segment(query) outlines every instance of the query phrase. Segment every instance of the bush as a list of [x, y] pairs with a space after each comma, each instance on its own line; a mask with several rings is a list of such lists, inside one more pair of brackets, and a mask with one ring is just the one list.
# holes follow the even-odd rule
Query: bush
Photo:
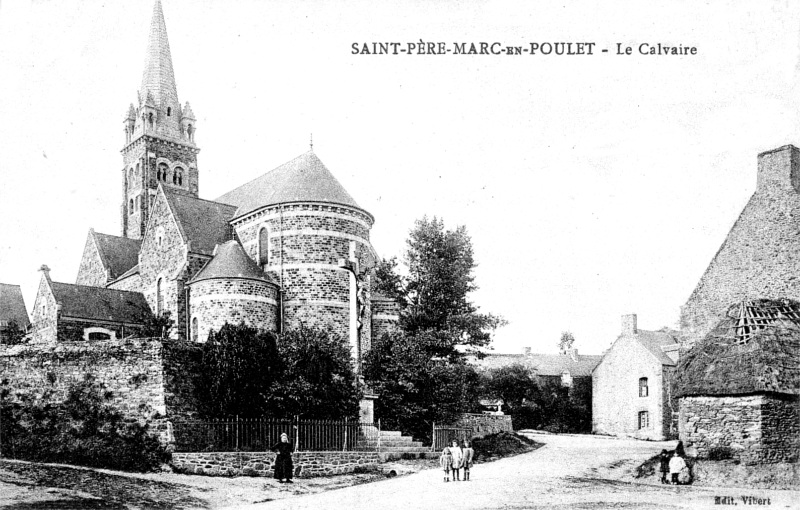
[[76, 384], [69, 388], [67, 399], [60, 404], [44, 404], [28, 400], [20, 403], [4, 403], [0, 408], [3, 430], [1, 447], [4, 455], [19, 459], [40, 462], [51, 462], [130, 471], [151, 471], [168, 460], [168, 455], [158, 439], [150, 434], [148, 425], [124, 420], [122, 415], [108, 403], [113, 395], [88, 377], [84, 382]]
[[538, 444], [526, 437], [515, 433], [505, 432], [488, 435], [482, 438], [477, 438], [473, 440], [471, 444], [475, 452], [475, 461], [485, 461], [493, 458], [510, 456], [534, 450]]
[[728, 460], [734, 458], [733, 450], [728, 447], [714, 447], [709, 450], [708, 459], [714, 461]]

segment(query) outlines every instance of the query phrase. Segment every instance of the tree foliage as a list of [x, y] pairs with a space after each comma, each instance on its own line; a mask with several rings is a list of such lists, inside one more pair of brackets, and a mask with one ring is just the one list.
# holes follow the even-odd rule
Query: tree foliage
[[145, 338], [168, 338], [174, 323], [168, 310], [158, 315], [151, 313], [149, 313], [145, 316], [142, 329], [138, 336]]
[[244, 418], [268, 416], [286, 417], [298, 415], [315, 419], [334, 419], [357, 416], [360, 396], [347, 347], [339, 337], [322, 330], [306, 328], [288, 330], [279, 336], [243, 324], [235, 325], [226, 324], [217, 332], [211, 332], [203, 348], [202, 366], [196, 385], [202, 415], [208, 418], [223, 418], [237, 415]]
[[559, 351], [563, 354], [567, 354], [572, 347], [575, 341], [574, 335], [568, 331], [564, 331], [561, 335], [559, 342]]
[[10, 320], [7, 326], [2, 330], [0, 330], [0, 344], [15, 345], [22, 343], [25, 337], [25, 332], [18, 324], [15, 320]]

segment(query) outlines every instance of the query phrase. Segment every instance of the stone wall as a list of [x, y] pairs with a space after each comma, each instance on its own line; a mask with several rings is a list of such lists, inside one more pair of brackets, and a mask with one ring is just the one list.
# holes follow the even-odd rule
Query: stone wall
[[729, 449], [734, 458], [748, 464], [797, 461], [800, 444], [800, 413], [797, 397], [763, 395], [713, 397], [707, 395], [680, 398], [679, 434], [686, 447], [695, 449], [698, 458], [708, 458], [716, 448]]
[[133, 419], [150, 420], [164, 441], [171, 440], [168, 420], [196, 417], [192, 375], [198, 371], [193, 364], [199, 360], [198, 352], [180, 342], [151, 339], [124, 339], [105, 341], [69, 342], [41, 345], [0, 346], [0, 371], [3, 388], [9, 389], [12, 401], [28, 396], [47, 402], [60, 402], [64, 400], [71, 385], [84, 381], [88, 375], [112, 393], [112, 404], [125, 415]]
[[89, 231], [80, 264], [76, 281], [76, 284], [99, 287], [103, 287], [107, 284], [108, 273], [104, 267], [94, 239], [93, 232]]
[[462, 428], [467, 428], [471, 429], [470, 438], [480, 437], [501, 432], [512, 432], [513, 430], [511, 415], [499, 415], [475, 414], [465, 413], [451, 426]]
[[57, 339], [57, 322], [58, 310], [57, 303], [49, 284], [47, 275], [43, 275], [40, 281], [33, 307], [31, 312], [30, 319], [32, 327], [32, 341], [36, 343], [54, 343]]
[[219, 331], [225, 323], [236, 324], [243, 322], [248, 325], [264, 330], [276, 331], [278, 321], [278, 289], [276, 285], [264, 281], [244, 279], [214, 279], [200, 281], [190, 285], [191, 292], [190, 301], [192, 328], [191, 339], [202, 342], [206, 341], [211, 330]]
[[689, 298], [681, 310], [682, 349], [687, 350], [713, 328], [730, 305], [745, 299], [786, 297], [800, 300], [800, 259], [796, 255], [800, 250], [800, 196], [794, 184], [800, 174], [800, 151], [791, 145], [758, 155], [758, 186]]
[[[271, 452], [211, 452], [207, 453], [172, 453], [172, 464], [175, 469], [182, 473], [216, 476], [261, 476], [270, 477], [274, 475], [273, 465], [276, 454]], [[295, 476], [303, 478], [361, 472], [377, 469], [379, 462], [378, 452], [296, 452], [292, 454]]]

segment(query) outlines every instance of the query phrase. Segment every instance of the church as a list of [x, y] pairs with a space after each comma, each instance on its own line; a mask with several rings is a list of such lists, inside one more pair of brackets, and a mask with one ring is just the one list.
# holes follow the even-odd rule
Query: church
[[354, 200], [312, 150], [212, 200], [200, 198], [196, 117], [189, 103], [179, 101], [161, 1], [155, 0], [143, 75], [135, 102], [129, 105], [123, 119], [124, 140], [121, 173], [120, 236], [89, 231], [75, 284], [52, 281], [45, 265], [32, 313], [31, 342], [41, 344], [85, 340], [106, 340], [140, 336], [148, 317], [168, 315], [173, 322], [166, 337], [201, 342], [227, 322], [277, 332], [302, 325], [326, 329], [348, 340], [357, 366], [373, 337], [392, 327], [398, 318], [397, 304], [371, 290], [372, 271], [378, 258], [369, 240], [374, 217]]

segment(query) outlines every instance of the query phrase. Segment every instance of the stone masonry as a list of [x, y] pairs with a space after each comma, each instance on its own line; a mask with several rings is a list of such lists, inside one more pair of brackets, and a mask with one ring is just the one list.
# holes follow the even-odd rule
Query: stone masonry
[[[214, 476], [261, 476], [270, 477], [274, 475], [273, 465], [276, 454], [269, 452], [206, 452], [201, 453], [172, 453], [172, 464], [175, 469], [183, 473]], [[292, 454], [295, 476], [303, 478], [361, 472], [377, 469], [379, 462], [379, 453], [353, 451], [351, 452], [296, 452]]]

